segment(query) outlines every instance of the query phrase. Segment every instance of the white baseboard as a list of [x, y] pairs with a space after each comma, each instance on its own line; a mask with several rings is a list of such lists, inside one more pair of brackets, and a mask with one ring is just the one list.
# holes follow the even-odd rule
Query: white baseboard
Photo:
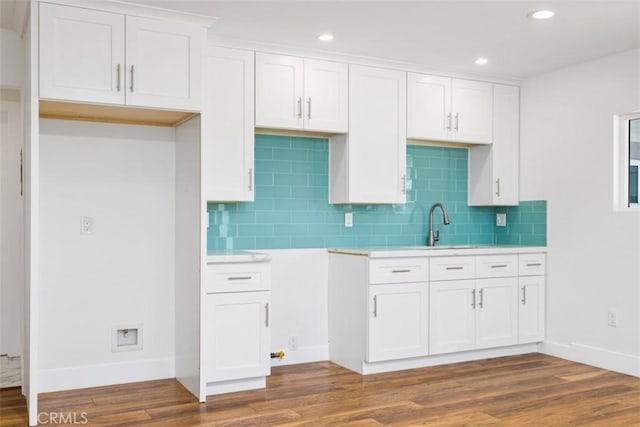
[[175, 363], [174, 358], [163, 358], [123, 362], [54, 369], [41, 369], [38, 374], [39, 393], [67, 390], [101, 386], [162, 379], [175, 377]]
[[282, 359], [271, 359], [271, 365], [272, 367], [289, 365], [322, 361], [326, 361], [329, 360], [329, 349], [328, 345], [302, 347], [295, 351], [285, 351], [285, 357]]
[[206, 389], [206, 396], [243, 391], [266, 388], [266, 377], [257, 377], [254, 378], [208, 383]]
[[539, 352], [545, 354], [613, 371], [638, 377], [640, 377], [640, 356], [612, 351], [610, 350], [578, 343], [565, 344], [551, 341], [546, 341], [539, 345]]
[[355, 370], [364, 375], [403, 370], [435, 366], [447, 364], [465, 362], [493, 358], [518, 355], [537, 352], [537, 344], [533, 343], [512, 346], [475, 350], [462, 352], [434, 355], [425, 357], [373, 363], [362, 362], [361, 370]]

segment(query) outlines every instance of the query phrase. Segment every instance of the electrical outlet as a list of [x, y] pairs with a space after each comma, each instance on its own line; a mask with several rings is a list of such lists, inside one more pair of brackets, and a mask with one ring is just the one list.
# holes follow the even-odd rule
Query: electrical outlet
[[614, 311], [609, 311], [607, 314], [607, 322], [608, 326], [613, 327], [617, 327], [617, 313]]
[[290, 336], [288, 342], [288, 346], [290, 351], [297, 351], [298, 349], [298, 337], [296, 336]]
[[86, 216], [82, 216], [84, 217], [81, 217], [81, 227], [80, 234], [83, 235], [93, 235], [94, 231], [94, 224], [93, 217]]
[[345, 212], [345, 227], [353, 227], [353, 213], [351, 212]]
[[497, 213], [496, 216], [496, 226], [502, 227], [506, 227], [507, 223], [506, 213]]

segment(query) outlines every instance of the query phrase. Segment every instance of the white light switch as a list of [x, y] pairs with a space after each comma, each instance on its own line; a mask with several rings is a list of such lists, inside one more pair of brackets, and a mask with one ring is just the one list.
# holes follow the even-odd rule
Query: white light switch
[[506, 227], [507, 223], [506, 213], [497, 213], [496, 216], [496, 226], [502, 227]]
[[353, 213], [351, 212], [345, 212], [345, 227], [353, 227]]
[[93, 217], [84, 216], [82, 217], [81, 218], [81, 227], [80, 234], [83, 235], [93, 235], [94, 231], [94, 224]]

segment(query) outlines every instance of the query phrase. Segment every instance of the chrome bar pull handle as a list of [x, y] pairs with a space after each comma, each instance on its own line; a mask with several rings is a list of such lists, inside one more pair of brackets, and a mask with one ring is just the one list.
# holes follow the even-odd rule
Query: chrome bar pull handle
[[298, 97], [297, 106], [297, 114], [298, 118], [302, 118], [303, 115], [302, 110], [302, 97]]
[[450, 111], [447, 116], [447, 130], [450, 131], [451, 131], [452, 127], [452, 114]]
[[311, 119], [311, 97], [309, 97], [307, 103], [307, 115], [308, 119]]
[[392, 273], [410, 273], [411, 271], [411, 269], [401, 269], [397, 270], [392, 270]]
[[374, 302], [373, 315], [375, 317], [377, 317], [377, 296], [374, 296], [373, 301]]
[[116, 89], [119, 93], [121, 90], [121, 64], [117, 64], [116, 70], [117, 74], [116, 87]]
[[472, 303], [471, 305], [474, 310], [476, 307], [476, 291], [474, 288], [472, 291]]
[[232, 277], [227, 277], [227, 280], [231, 281], [240, 280], [249, 280], [253, 277], [249, 276], [230, 276]]
[[455, 116], [455, 131], [458, 132], [459, 128], [459, 113], [456, 113]]
[[250, 168], [248, 172], [248, 178], [249, 182], [248, 187], [249, 191], [253, 191], [253, 168]]
[[526, 286], [522, 286], [521, 291], [522, 289], [522, 300], [521, 300], [523, 305], [526, 305]]
[[465, 267], [461, 266], [450, 266], [446, 267], [446, 270], [461, 270]]
[[529, 267], [538, 267], [542, 265], [541, 263], [527, 263], [526, 266]]
[[265, 327], [269, 327], [269, 323], [270, 319], [269, 318], [270, 312], [269, 307], [269, 303], [266, 303], [265, 306]]
[[500, 189], [500, 178], [496, 179], [496, 196], [499, 197], [500, 197], [501, 192]]
[[505, 264], [498, 264], [494, 265], [491, 265], [491, 268], [505, 268], [509, 265]]
[[130, 74], [131, 78], [130, 85], [130, 92], [134, 93], [134, 65], [131, 65]]
[[479, 297], [480, 295], [479, 304], [479, 308], [483, 308], [483, 289], [482, 287], [479, 291]]
[[402, 184], [402, 194], [405, 194], [406, 196], [407, 190], [407, 181], [406, 174], [405, 174], [401, 176]]

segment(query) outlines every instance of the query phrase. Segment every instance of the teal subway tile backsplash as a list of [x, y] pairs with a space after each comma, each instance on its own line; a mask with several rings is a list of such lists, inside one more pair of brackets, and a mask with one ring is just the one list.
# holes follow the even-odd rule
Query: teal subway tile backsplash
[[522, 201], [519, 206], [496, 208], [496, 212], [507, 214], [507, 227], [496, 227], [495, 231], [497, 244], [530, 246], [546, 246], [546, 214], [547, 210], [546, 201]]
[[[209, 203], [208, 249], [262, 249], [328, 247], [405, 246], [422, 245], [426, 242], [428, 211], [432, 203], [443, 202], [448, 210], [452, 225], [443, 226], [441, 213], [437, 210], [434, 219], [435, 228], [440, 230], [441, 245], [462, 244], [488, 244], [504, 242], [527, 245], [546, 240], [546, 228], [542, 234], [539, 226], [546, 223], [546, 204], [542, 202], [525, 202], [520, 208], [506, 208], [509, 227], [501, 229], [495, 228], [495, 213], [505, 211], [505, 208], [467, 207], [467, 150], [463, 148], [407, 146], [407, 203], [400, 205], [329, 205], [328, 200], [328, 141], [323, 138], [310, 138], [262, 135], [257, 135], [255, 151], [255, 201], [244, 203]], [[344, 228], [344, 212], [353, 212], [354, 227]]]

